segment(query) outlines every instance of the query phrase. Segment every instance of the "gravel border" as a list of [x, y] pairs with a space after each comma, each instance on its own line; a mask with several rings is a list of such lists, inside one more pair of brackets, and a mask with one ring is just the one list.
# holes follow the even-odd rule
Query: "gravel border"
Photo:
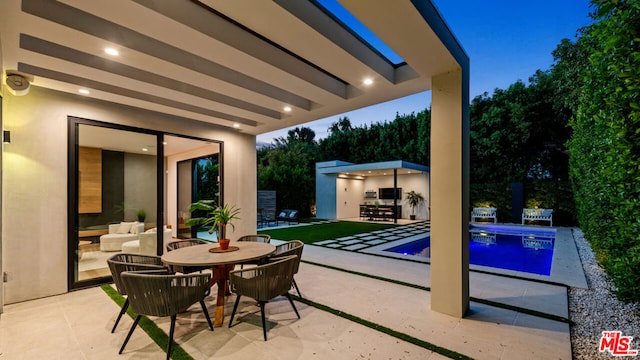
[[623, 336], [633, 336], [630, 349], [640, 350], [640, 303], [626, 304], [617, 300], [614, 295], [615, 286], [609, 279], [603, 269], [597, 262], [589, 242], [585, 239], [581, 229], [573, 229], [573, 235], [583, 267], [589, 289], [569, 288], [569, 316], [574, 323], [571, 327], [571, 340], [574, 359], [611, 359], [615, 357], [608, 352], [599, 352], [599, 344], [602, 331], [621, 331]]

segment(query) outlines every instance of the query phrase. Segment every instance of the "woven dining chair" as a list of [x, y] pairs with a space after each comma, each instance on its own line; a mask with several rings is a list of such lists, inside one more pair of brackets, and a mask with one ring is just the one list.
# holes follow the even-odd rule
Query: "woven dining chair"
[[[304, 245], [303, 241], [297, 240], [293, 240], [277, 245], [275, 251], [269, 258], [269, 263], [280, 258], [292, 255], [297, 255], [297, 260], [294, 271], [294, 275], [298, 273], [301, 258]], [[299, 297], [303, 298], [302, 297], [297, 284], [294, 277], [291, 281], [297, 292]]]
[[210, 274], [171, 274], [166, 270], [154, 271], [123, 272], [121, 276], [122, 282], [128, 294], [132, 310], [138, 314], [119, 351], [121, 355], [143, 314], [144, 315], [162, 317], [171, 316], [171, 321], [168, 344], [166, 352], [168, 360], [171, 355], [176, 320], [178, 313], [183, 311], [192, 305], [199, 302], [210, 329], [214, 330], [212, 323], [205, 304], [204, 299], [209, 290]]
[[231, 289], [237, 296], [229, 323], [229, 328], [231, 328], [235, 314], [242, 296], [248, 296], [258, 301], [261, 312], [264, 341], [267, 341], [267, 335], [265, 313], [265, 304], [275, 297], [282, 296], [287, 297], [298, 318], [301, 318], [288, 291], [290, 289], [297, 260], [296, 255], [281, 258], [274, 262], [245, 269], [231, 271], [229, 275]]
[[[237, 241], [240, 242], [257, 242], [270, 243], [271, 236], [266, 234], [257, 234], [255, 235], [245, 235], [240, 237]], [[265, 263], [265, 259], [258, 259], [255, 260], [244, 262], [239, 265], [242, 270], [244, 265], [259, 265]]]
[[[147, 255], [123, 253], [119, 253], [106, 260], [111, 273], [116, 289], [121, 296], [126, 296], [127, 294], [121, 280], [121, 273], [125, 271], [158, 270], [167, 269], [163, 264], [160, 257]], [[127, 297], [121, 309], [113, 327], [111, 332], [113, 334], [121, 318], [126, 311], [129, 305], [129, 298]]]
[[[172, 241], [166, 244], [166, 250], [169, 252], [181, 248], [192, 246], [206, 244], [210, 244], [207, 241], [199, 239], [188, 239], [182, 240]], [[209, 269], [211, 268], [207, 266], [186, 266], [172, 265], [171, 268], [174, 272], [179, 272], [185, 274], [196, 272], [198, 272]]]
[[270, 243], [271, 237], [270, 235], [264, 234], [257, 234], [255, 235], [246, 235], [242, 236], [237, 240], [238, 242], [247, 241], [257, 242]]

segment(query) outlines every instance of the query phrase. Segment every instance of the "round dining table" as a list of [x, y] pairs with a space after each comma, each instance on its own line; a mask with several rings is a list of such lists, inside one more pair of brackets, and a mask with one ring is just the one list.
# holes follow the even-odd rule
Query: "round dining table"
[[275, 251], [275, 246], [267, 243], [257, 242], [232, 242], [227, 251], [222, 251], [217, 243], [198, 245], [185, 247], [170, 251], [161, 256], [161, 260], [168, 265], [191, 266], [211, 266], [213, 274], [211, 284], [217, 283], [218, 287], [217, 294], [214, 326], [218, 327], [222, 326], [224, 318], [224, 310], [225, 296], [228, 290], [227, 285], [229, 277], [229, 272], [234, 269], [235, 265], [241, 263], [266, 257]]

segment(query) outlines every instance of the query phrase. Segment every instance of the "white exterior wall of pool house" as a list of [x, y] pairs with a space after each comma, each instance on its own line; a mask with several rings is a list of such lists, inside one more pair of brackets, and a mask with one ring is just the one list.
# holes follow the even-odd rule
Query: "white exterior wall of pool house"
[[[417, 220], [430, 220], [430, 176], [428, 167], [403, 161], [393, 161], [363, 164], [355, 164], [342, 161], [330, 161], [316, 163], [316, 217], [322, 219], [343, 219], [358, 218], [360, 214], [360, 205], [373, 205], [376, 201], [382, 206], [393, 206], [393, 199], [365, 198], [365, 192], [371, 191], [378, 193], [379, 188], [394, 188], [394, 169], [398, 170], [396, 187], [402, 189], [396, 205], [403, 206], [398, 218], [408, 220], [413, 211], [406, 201], [406, 192], [414, 191], [423, 195], [424, 201], [416, 207], [414, 213]], [[375, 175], [365, 176], [356, 174], [372, 171]], [[386, 171], [386, 176], [379, 172]]]

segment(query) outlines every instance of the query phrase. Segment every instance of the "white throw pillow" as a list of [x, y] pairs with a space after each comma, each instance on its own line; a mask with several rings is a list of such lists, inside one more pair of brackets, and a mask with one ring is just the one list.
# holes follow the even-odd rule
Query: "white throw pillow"
[[126, 234], [130, 232], [132, 228], [132, 222], [121, 222], [116, 232], [118, 234]]
[[131, 224], [130, 233], [133, 234], [138, 234], [138, 228], [140, 223], [136, 221]]

